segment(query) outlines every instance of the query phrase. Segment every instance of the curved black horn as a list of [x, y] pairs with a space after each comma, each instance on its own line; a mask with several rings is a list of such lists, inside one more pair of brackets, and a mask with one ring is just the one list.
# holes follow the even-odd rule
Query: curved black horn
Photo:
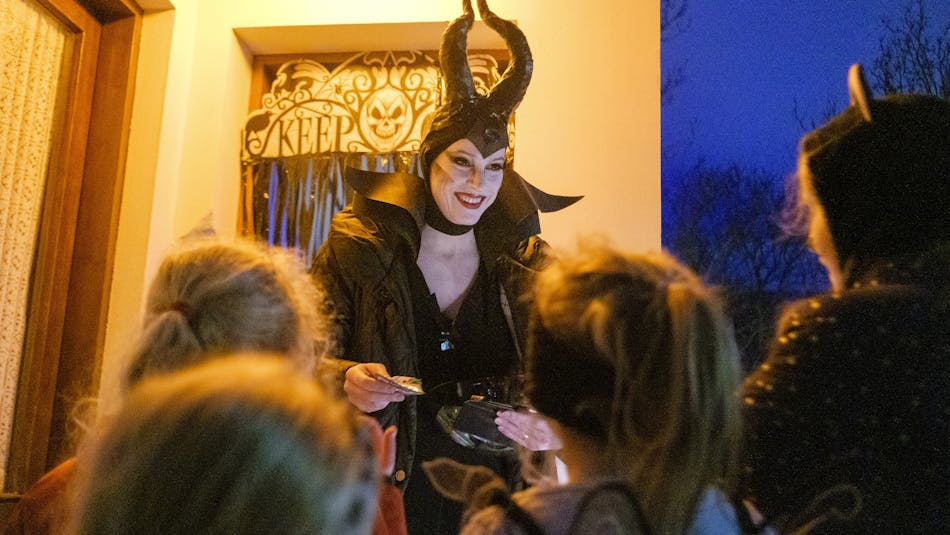
[[524, 95], [530, 82], [533, 66], [533, 62], [530, 49], [524, 34], [515, 24], [496, 15], [488, 8], [486, 0], [478, 0], [479, 13], [486, 24], [502, 37], [506, 42], [511, 56], [511, 60], [500, 81], [494, 86], [488, 98], [492, 110], [506, 117], [517, 107]]
[[463, 14], [452, 22], [443, 33], [439, 54], [439, 61], [445, 81], [446, 93], [446, 102], [450, 103], [460, 100], [469, 100], [476, 94], [466, 52], [467, 46], [467, 34], [474, 20], [474, 14], [470, 0], [462, 0]]

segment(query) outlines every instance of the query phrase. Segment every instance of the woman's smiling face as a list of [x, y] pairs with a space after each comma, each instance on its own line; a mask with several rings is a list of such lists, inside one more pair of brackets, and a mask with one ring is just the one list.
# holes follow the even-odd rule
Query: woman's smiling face
[[458, 225], [475, 225], [488, 207], [495, 201], [502, 182], [505, 160], [505, 148], [501, 149], [484, 158], [472, 142], [465, 137], [451, 144], [435, 158], [430, 169], [430, 187], [436, 204], [446, 219]]

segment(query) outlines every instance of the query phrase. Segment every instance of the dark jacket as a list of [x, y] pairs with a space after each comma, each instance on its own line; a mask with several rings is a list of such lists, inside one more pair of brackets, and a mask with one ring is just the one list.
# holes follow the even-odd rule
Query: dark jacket
[[[392, 375], [418, 376], [418, 356], [407, 259], [415, 259], [418, 254], [422, 221], [417, 211], [417, 190], [408, 199], [389, 198], [394, 204], [357, 195], [353, 205], [334, 216], [327, 241], [318, 252], [312, 270], [316, 278], [325, 288], [331, 301], [335, 330], [334, 335], [336, 359], [325, 359], [321, 366], [322, 376], [337, 375], [332, 380], [342, 386], [341, 373], [356, 362], [381, 362]], [[496, 272], [511, 310], [506, 315], [517, 347], [523, 348], [528, 309], [525, 297], [535, 272], [549, 262], [548, 246], [539, 238], [523, 231], [532, 227], [504, 221], [506, 215], [492, 205], [475, 228], [477, 242], [483, 262]], [[411, 470], [416, 440], [416, 400], [409, 396], [404, 402], [392, 404], [373, 414], [383, 426], [394, 425], [398, 426], [395, 483], [404, 488]]]
[[[941, 261], [922, 266], [919, 261], [906, 270], [887, 265], [857, 277], [850, 290], [837, 294], [827, 294], [793, 303], [784, 314], [767, 360], [745, 380], [741, 399], [746, 423], [746, 443], [739, 491], [756, 504], [768, 519], [785, 531], [817, 520], [816, 533], [950, 533], [950, 302], [946, 280], [946, 255]], [[837, 519], [831, 508], [854, 512], [851, 520]]]

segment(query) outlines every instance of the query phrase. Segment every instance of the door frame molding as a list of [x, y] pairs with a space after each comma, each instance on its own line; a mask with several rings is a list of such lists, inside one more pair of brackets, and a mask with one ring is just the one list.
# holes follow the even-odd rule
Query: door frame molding
[[143, 11], [133, 0], [36, 0], [79, 35], [71, 52], [76, 57], [61, 98], [65, 126], [54, 142], [41, 218], [12, 437], [4, 491], [20, 493], [49, 469], [76, 452], [72, 421], [77, 403], [96, 396], [99, 382], [130, 123], [138, 48]]

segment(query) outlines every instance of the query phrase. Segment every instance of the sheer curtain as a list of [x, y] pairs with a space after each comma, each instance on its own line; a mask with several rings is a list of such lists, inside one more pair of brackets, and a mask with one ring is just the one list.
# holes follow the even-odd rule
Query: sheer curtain
[[32, 267], [51, 146], [57, 90], [67, 38], [66, 28], [32, 0], [0, 0], [0, 118], [0, 246], [0, 323], [0, 456], [0, 482], [5, 480], [25, 328]]
[[321, 244], [326, 240], [332, 216], [347, 205], [353, 193], [343, 180], [344, 169], [351, 167], [379, 172], [403, 171], [418, 175], [418, 154], [412, 150], [386, 153], [331, 153], [264, 159], [244, 165], [244, 178], [242, 186], [244, 233], [272, 244], [297, 249], [308, 268]]

